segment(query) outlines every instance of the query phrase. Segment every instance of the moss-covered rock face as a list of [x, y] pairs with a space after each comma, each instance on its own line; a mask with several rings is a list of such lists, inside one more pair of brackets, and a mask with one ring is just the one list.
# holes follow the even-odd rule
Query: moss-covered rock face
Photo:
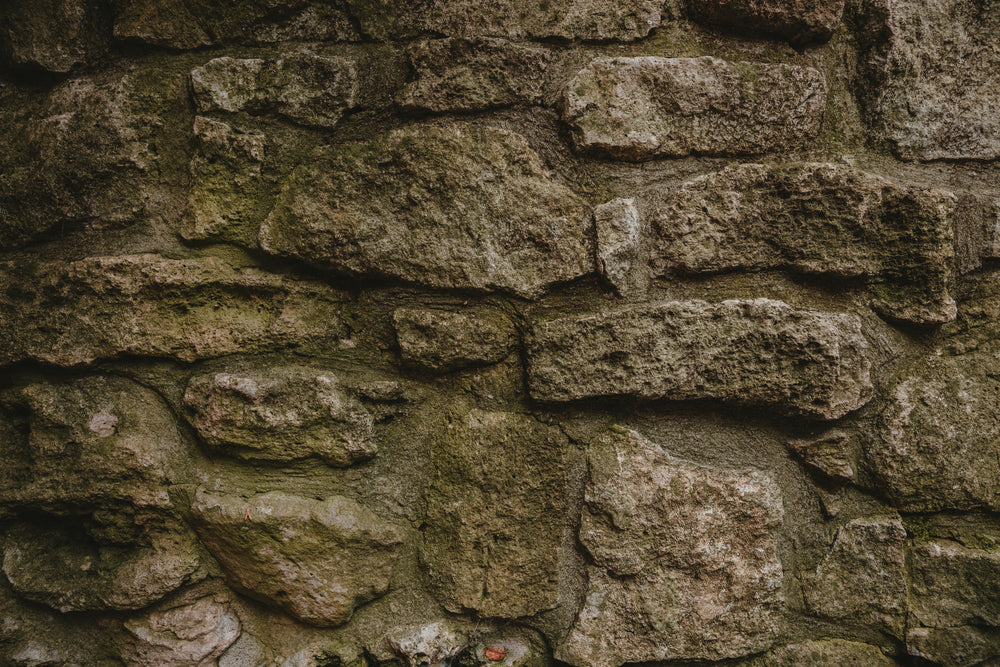
[[818, 667], [893, 667], [898, 664], [886, 655], [877, 647], [869, 644], [839, 639], [822, 639], [785, 646], [768, 652], [759, 657], [737, 663], [742, 667], [804, 667], [809, 664]]

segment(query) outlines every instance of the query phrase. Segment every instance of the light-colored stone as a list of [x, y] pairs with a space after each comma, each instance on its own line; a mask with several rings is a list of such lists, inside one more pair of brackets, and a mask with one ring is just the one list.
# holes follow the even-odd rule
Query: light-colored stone
[[890, 318], [937, 325], [955, 318], [956, 306], [949, 292], [954, 254], [952, 224], [955, 196], [942, 190], [901, 186], [878, 176], [838, 164], [802, 163], [789, 165], [742, 164], [693, 179], [669, 195], [652, 216], [652, 265], [659, 275], [714, 273], [741, 270], [784, 269], [836, 279], [862, 279], [875, 284], [876, 307]]
[[529, 615], [554, 607], [557, 601], [558, 563], [565, 512], [565, 458], [569, 445], [561, 430], [520, 414], [474, 410], [450, 416], [431, 440], [430, 469], [434, 471], [426, 496], [427, 506], [421, 556], [436, 596], [447, 610], [457, 613], [474, 610], [481, 616], [511, 618]]
[[774, 641], [784, 607], [781, 592], [782, 570], [774, 537], [783, 517], [781, 495], [774, 481], [760, 472], [716, 470], [677, 460], [632, 431], [614, 430], [591, 444], [588, 453], [589, 476], [579, 538], [595, 562], [588, 570], [589, 585], [585, 603], [566, 641], [556, 650], [559, 659], [581, 667], [616, 667], [626, 662], [730, 658], [762, 651]]
[[947, 628], [965, 625], [988, 626], [1000, 634], [1000, 550], [984, 550], [967, 547], [947, 540], [935, 540], [914, 545], [910, 552], [911, 575], [910, 582], [910, 610], [916, 625], [933, 628]]
[[780, 301], [760, 299], [714, 303], [687, 301], [638, 306], [592, 315], [533, 322], [529, 336], [527, 356], [529, 390], [534, 399], [546, 401], [567, 401], [590, 397], [621, 395], [649, 399], [665, 398], [675, 400], [710, 398], [742, 404], [772, 406], [784, 412], [820, 419], [835, 419], [864, 405], [872, 396], [867, 342], [857, 316], [796, 309]]
[[393, 628], [377, 642], [367, 648], [367, 653], [382, 664], [390, 663], [400, 660], [407, 667], [430, 667], [440, 664], [460, 664], [472, 667], [546, 667], [551, 664], [546, 644], [540, 635], [528, 629], [505, 624], [501, 626], [486, 622], [471, 623], [454, 619], [432, 621], [423, 625]]
[[401, 308], [392, 313], [397, 340], [404, 363], [435, 373], [444, 373], [470, 366], [480, 366], [498, 363], [508, 356], [518, 342], [512, 322], [500, 311], [481, 309], [468, 309], [459, 311]]
[[341, 625], [350, 619], [356, 607], [381, 596], [388, 590], [391, 575], [403, 538], [402, 530], [349, 499], [335, 496], [323, 501], [274, 492], [254, 496], [247, 499], [235, 496], [212, 494], [199, 490], [192, 506], [193, 519], [201, 540], [222, 566], [232, 587], [249, 596], [279, 607], [303, 622], [322, 627]]
[[740, 667], [895, 667], [897, 663], [885, 655], [874, 645], [841, 639], [823, 639], [806, 641], [778, 648], [762, 655], [736, 664]]
[[86, 364], [98, 359], [134, 355], [174, 358], [185, 361], [236, 353], [334, 343], [348, 332], [340, 314], [347, 295], [317, 281], [295, 280], [254, 269], [238, 269], [216, 258], [174, 260], [151, 254], [110, 257], [93, 257], [73, 262], [30, 265], [0, 262], [0, 336], [9, 343], [0, 349], [0, 365], [30, 359], [62, 366]]
[[373, 417], [361, 403], [344, 390], [335, 374], [302, 366], [282, 366], [261, 370], [231, 371], [193, 377], [188, 385], [184, 399], [191, 412], [190, 421], [206, 444], [231, 456], [249, 460], [284, 462], [310, 457], [317, 457], [334, 466], [344, 467], [373, 457], [377, 452]]
[[243, 59], [228, 57], [216, 58], [191, 72], [191, 80], [196, 104], [200, 112], [217, 111], [262, 113], [272, 111], [301, 124], [328, 127], [334, 127], [346, 111], [355, 105], [358, 92], [358, 78], [355, 62], [344, 58], [322, 56], [300, 52], [273, 59]]
[[803, 589], [807, 606], [815, 613], [832, 619], [879, 626], [894, 636], [902, 637], [906, 619], [907, 587], [906, 564], [906, 532], [899, 518], [881, 517], [854, 519], [840, 528], [831, 550], [814, 573], [803, 580]]
[[795, 65], [740, 62], [735, 64], [712, 57], [685, 58], [641, 57], [596, 58], [569, 83], [562, 101], [562, 113], [578, 150], [625, 160], [639, 161], [660, 157], [681, 157], [690, 155], [737, 156], [792, 150], [809, 146], [818, 137], [826, 101], [826, 86], [822, 75], [815, 69]]
[[386, 277], [437, 287], [500, 290], [528, 297], [538, 297], [551, 284], [577, 278], [593, 270], [593, 254], [586, 235], [591, 211], [585, 202], [553, 178], [523, 137], [510, 131], [456, 123], [443, 126], [415, 126], [399, 129], [364, 142], [349, 142], [322, 149], [288, 178], [276, 205], [261, 230], [260, 247], [273, 254], [300, 259], [309, 265], [343, 275]]
[[906, 641], [908, 654], [951, 667], [971, 667], [978, 665], [985, 667], [990, 664], [984, 661], [1000, 657], [1000, 632], [995, 628], [983, 628], [971, 626], [960, 626], [944, 628], [926, 628], [922, 627], [912, 628], [907, 632]]
[[720, 27], [754, 37], [762, 34], [786, 39], [796, 45], [828, 40], [840, 24], [845, 4], [843, 0], [824, 2], [820, 0], [699, 0], [688, 4], [688, 13], [697, 21], [713, 27]]
[[788, 443], [789, 449], [811, 469], [817, 471], [827, 478], [842, 482], [848, 482], [852, 480], [855, 473], [852, 461], [853, 456], [852, 452], [854, 440], [851, 435], [838, 429], [834, 429], [812, 439], [804, 440], [793, 440]]
[[641, 254], [643, 248], [645, 225], [636, 207], [634, 199], [618, 198], [598, 206], [594, 210], [597, 244], [597, 269], [620, 296], [629, 296], [643, 293], [648, 285], [649, 273]]
[[224, 596], [203, 598], [177, 607], [154, 610], [140, 617], [127, 620], [124, 625], [135, 641], [126, 654], [128, 664], [134, 667], [194, 667], [213, 664], [239, 636], [241, 631], [241, 622], [232, 610]]

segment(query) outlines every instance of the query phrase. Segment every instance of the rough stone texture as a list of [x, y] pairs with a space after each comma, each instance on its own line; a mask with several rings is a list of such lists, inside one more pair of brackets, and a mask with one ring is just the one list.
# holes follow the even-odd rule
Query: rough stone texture
[[177, 260], [148, 254], [89, 258], [72, 262], [28, 266], [11, 262], [0, 264], [0, 336], [10, 344], [0, 349], [0, 365], [28, 359], [64, 366], [86, 364], [96, 359], [132, 355], [168, 357], [186, 361], [228, 354], [318, 344], [329, 345], [347, 333], [339, 313], [345, 295], [315, 281], [292, 280], [255, 269], [237, 269], [216, 258]]
[[760, 154], [809, 146], [819, 134], [826, 102], [826, 87], [822, 75], [815, 69], [794, 65], [739, 62], [731, 63], [709, 56], [694, 58], [643, 57], [596, 58], [569, 83], [563, 97], [562, 112], [577, 150], [625, 160], [640, 161], [654, 158], [696, 155], [731, 156]]
[[669, 10], [670, 4], [662, 0], [556, 0], [543, 4], [526, 0], [494, 0], [484, 3], [461, 0], [347, 0], [365, 35], [379, 39], [406, 38], [425, 32], [460, 37], [486, 36], [513, 38], [548, 38], [629, 41], [644, 37], [661, 23], [661, 11]]
[[901, 637], [905, 626], [907, 594], [906, 559], [906, 532], [899, 518], [881, 517], [854, 519], [839, 529], [832, 549], [813, 574], [803, 580], [803, 591], [807, 605], [813, 612], [823, 616], [844, 621], [879, 626], [894, 636]]
[[100, 55], [107, 47], [107, 40], [102, 35], [98, 13], [92, 3], [81, 0], [7, 0], [0, 9], [0, 50], [14, 65], [40, 68], [53, 72], [66, 73]]
[[526, 628], [506, 625], [500, 626], [481, 622], [472, 624], [451, 619], [432, 622], [419, 626], [393, 628], [377, 643], [368, 647], [366, 652], [381, 664], [391, 664], [398, 659], [406, 667], [427, 667], [441, 663], [467, 665], [471, 667], [548, 667], [551, 663], [544, 643], [538, 634]]
[[909, 160], [966, 159], [992, 160], [1000, 157], [1000, 119], [994, 111], [1000, 88], [995, 72], [1000, 63], [1000, 52], [996, 47], [996, 35], [1000, 27], [1000, 18], [994, 0], [942, 0], [931, 4], [917, 0], [879, 0], [868, 7], [868, 27], [867, 85], [863, 90], [875, 132], [886, 139], [899, 157]]
[[821, 640], [811, 640], [775, 649], [759, 657], [737, 663], [741, 667], [894, 667], [897, 663], [883, 654], [877, 647], [868, 644], [840, 639], [825, 639]]
[[839, 26], [844, 9], [844, 1], [822, 2], [818, 0], [693, 0], [688, 3], [688, 13], [697, 21], [713, 27], [721, 27], [744, 34], [762, 34], [786, 39], [795, 44], [827, 40]]
[[388, 590], [390, 578], [403, 538], [402, 529], [384, 521], [352, 500], [337, 495], [323, 501], [274, 492], [254, 496], [248, 499], [199, 491], [192, 507], [195, 524], [203, 543], [221, 564], [232, 587], [252, 597], [277, 606], [304, 622], [318, 626], [338, 626], [349, 620], [356, 607], [382, 595]]
[[510, 354], [518, 342], [512, 322], [501, 312], [482, 309], [475, 311], [458, 311], [399, 308], [392, 314], [397, 339], [404, 363], [435, 373], [444, 373], [466, 367], [487, 365], [500, 362]]
[[232, 610], [224, 596], [211, 596], [170, 608], [161, 608], [125, 622], [125, 627], [137, 640], [127, 653], [128, 664], [137, 667], [187, 667], [214, 663], [240, 635], [241, 627], [239, 619]]
[[910, 611], [918, 625], [933, 628], [947, 628], [966, 625], [989, 626], [999, 633], [1000, 623], [1000, 551], [973, 549], [945, 539], [916, 544], [911, 550]]
[[547, 71], [553, 56], [547, 49], [490, 38], [474, 39], [450, 39], [421, 41], [408, 49], [408, 56], [416, 77], [399, 93], [398, 101], [403, 107], [438, 112], [481, 110], [518, 104], [531, 105], [541, 103], [548, 77]]
[[875, 282], [876, 307], [891, 318], [935, 325], [954, 319], [957, 309], [949, 291], [954, 253], [951, 216], [956, 198], [946, 191], [897, 185], [881, 177], [841, 165], [808, 163], [776, 166], [746, 163], [693, 179], [671, 194], [652, 216], [652, 265], [659, 274], [685, 274], [787, 268], [794, 272]]
[[589, 479], [578, 538], [596, 563], [588, 569], [589, 585], [586, 601], [569, 636], [558, 649], [558, 658], [575, 665], [603, 667], [650, 660], [732, 658], [766, 649], [777, 635], [777, 622], [783, 610], [781, 590], [782, 570], [776, 549], [775, 533], [783, 521], [781, 494], [772, 480], [762, 473], [717, 470], [678, 461], [630, 430], [609, 432], [589, 446]]
[[455, 613], [474, 609], [480, 616], [514, 618], [552, 608], [557, 601], [558, 563], [565, 509], [565, 458], [569, 444], [562, 431], [522, 414], [470, 410], [461, 416], [451, 415], [431, 440], [430, 466], [435, 472], [426, 494], [427, 506], [421, 556], [436, 596], [446, 609]]
[[798, 310], [780, 301], [760, 299], [714, 303], [688, 301], [636, 306], [614, 312], [533, 322], [529, 336], [527, 356], [529, 391], [536, 400], [565, 401], [589, 397], [622, 395], [650, 399], [664, 398], [674, 400], [709, 398], [749, 405], [767, 405], [789, 413], [820, 419], [835, 419], [864, 405], [872, 396], [868, 345], [855, 315]]
[[1000, 259], [1000, 199], [995, 194], [979, 195], [965, 193], [958, 197], [954, 217], [955, 246], [956, 254], [956, 269], [959, 274], [966, 274], [981, 269], [985, 260]]
[[576, 278], [592, 271], [592, 251], [585, 235], [590, 212], [584, 201], [550, 177], [540, 159], [521, 136], [509, 131], [465, 124], [418, 126], [400, 129], [364, 142], [353, 142], [320, 150], [311, 160], [294, 171], [260, 233], [262, 249], [340, 274], [390, 277], [432, 286], [506, 291], [526, 297], [537, 297], [551, 284]]
[[908, 653], [934, 662], [955, 667], [970, 667], [974, 665], [987, 664], [983, 661], [1000, 656], [1000, 633], [994, 628], [979, 628], [971, 626], [961, 626], [952, 628], [913, 628], [908, 631], [906, 639]]
[[827, 432], [814, 439], [804, 440], [793, 440], [788, 443], [789, 449], [811, 469], [817, 471], [828, 479], [844, 482], [848, 482], [852, 480], [855, 474], [852, 462], [852, 452], [854, 440], [848, 433], [836, 429]]
[[264, 370], [234, 371], [193, 377], [183, 399], [191, 411], [190, 420], [204, 443], [231, 456], [249, 460], [285, 462], [308, 457], [318, 457], [331, 465], [343, 467], [373, 457], [377, 452], [373, 418], [364, 405], [344, 391], [334, 373], [300, 366], [281, 366]]
[[612, 286], [619, 295], [626, 296], [644, 293], [648, 283], [647, 268], [640, 257], [645, 229], [645, 225], [639, 214], [633, 199], [618, 198], [598, 206], [594, 210], [597, 244], [597, 269]]

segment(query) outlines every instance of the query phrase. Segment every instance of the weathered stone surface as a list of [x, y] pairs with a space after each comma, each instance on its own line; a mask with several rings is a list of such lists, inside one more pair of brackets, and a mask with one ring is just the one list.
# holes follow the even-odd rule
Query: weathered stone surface
[[151, 531], [140, 544], [126, 545], [97, 542], [66, 524], [43, 525], [34, 522], [17, 524], [7, 532], [3, 550], [3, 571], [13, 588], [24, 598], [47, 605], [61, 612], [96, 610], [127, 610], [144, 608], [192, 580], [202, 563], [196, 545], [185, 533], [168, 529]]
[[170, 507], [169, 486], [189, 481], [187, 450], [170, 410], [156, 394], [136, 383], [119, 377], [93, 376], [61, 383], [39, 383], [6, 392], [0, 399], [6, 410], [0, 412], [0, 420], [14, 426], [6, 435], [0, 430], [0, 457], [6, 462], [0, 469], [0, 503], [52, 509], [85, 507], [119, 499], [140, 507]]
[[852, 461], [853, 437], [846, 432], [834, 429], [823, 434], [816, 438], [807, 440], [793, 440], [788, 443], [789, 449], [811, 469], [817, 471], [827, 478], [843, 482], [850, 482], [854, 476], [854, 468]]
[[84, 0], [7, 0], [0, 9], [0, 48], [13, 64], [20, 66], [38, 67], [53, 72], [65, 73], [97, 56], [107, 48], [107, 40], [95, 7]]
[[687, 301], [638, 306], [592, 315], [533, 322], [529, 337], [527, 358], [529, 390], [535, 400], [566, 401], [588, 397], [623, 395], [642, 398], [679, 400], [706, 398], [751, 405], [768, 405], [789, 413], [821, 419], [835, 419], [864, 405], [872, 396], [867, 342], [861, 332], [860, 320], [852, 315], [795, 309], [780, 301], [758, 299], [719, 302]]
[[472, 623], [449, 619], [431, 622], [424, 625], [394, 628], [376, 643], [367, 647], [367, 653], [381, 664], [392, 664], [399, 659], [407, 667], [427, 667], [441, 663], [468, 665], [472, 667], [548, 667], [551, 663], [545, 642], [540, 635], [528, 629], [509, 625], [499, 626], [489, 623]]
[[597, 269], [614, 288], [619, 295], [626, 296], [644, 293], [648, 283], [648, 269], [640, 257], [643, 245], [645, 225], [636, 208], [634, 199], [619, 198], [598, 206], [594, 210], [597, 244]]
[[958, 197], [954, 214], [955, 256], [956, 269], [959, 274], [966, 274], [983, 268], [983, 260], [1000, 259], [1000, 199], [995, 194], [979, 195], [964, 193]]
[[408, 56], [416, 77], [399, 93], [398, 102], [404, 107], [439, 112], [480, 110], [519, 104], [528, 105], [537, 104], [541, 101], [547, 81], [547, 70], [553, 58], [548, 49], [489, 38], [474, 39], [450, 39], [421, 41], [408, 49]]
[[841, 165], [807, 163], [777, 166], [742, 164], [691, 180], [672, 193], [652, 216], [652, 267], [661, 275], [787, 268], [796, 272], [840, 278], [862, 278], [875, 284], [876, 306], [889, 317], [921, 323], [941, 323], [955, 319], [956, 305], [948, 291], [954, 253], [951, 216], [956, 198], [946, 191], [896, 185], [884, 178]]
[[421, 0], [404, 2], [400, 0], [348, 0], [353, 15], [357, 18], [363, 33], [380, 40], [406, 38], [425, 32], [458, 37], [483, 36], [514, 38], [550, 38], [629, 41], [644, 37], [661, 23], [661, 13], [669, 3], [661, 0], [553, 0], [545, 4], [523, 0], [495, 0], [485, 3], [450, 0]]
[[1000, 551], [973, 549], [945, 539], [916, 544], [911, 550], [910, 611], [917, 624], [932, 628], [946, 628], [965, 625], [989, 626], [1000, 629]]
[[782, 570], [776, 549], [775, 532], [781, 525], [783, 513], [780, 491], [771, 479], [759, 472], [718, 470], [679, 461], [632, 431], [614, 430], [591, 444], [588, 453], [589, 479], [578, 538], [593, 558], [586, 601], [568, 638], [558, 650], [559, 659], [581, 666], [616, 666], [626, 662], [681, 659], [724, 659], [756, 652], [768, 647], [777, 634], [777, 621], [783, 610], [781, 591]]
[[737, 663], [741, 667], [894, 667], [897, 663], [883, 654], [876, 646], [868, 644], [840, 639], [825, 639], [821, 640], [811, 640], [775, 649], [758, 657]]
[[361, 403], [344, 390], [333, 373], [301, 366], [283, 366], [259, 370], [237, 370], [193, 377], [183, 399], [192, 412], [189, 419], [203, 441], [215, 449], [241, 459], [282, 462], [316, 456], [333, 466], [346, 466], [373, 457], [377, 451], [373, 417]]
[[985, 665], [984, 661], [1000, 656], [1000, 633], [994, 628], [982, 628], [970, 626], [960, 626], [945, 628], [913, 628], [908, 631], [906, 641], [908, 653], [934, 662], [952, 667], [972, 667], [976, 665]]
[[176, 358], [185, 361], [240, 352], [330, 343], [347, 332], [339, 311], [347, 296], [319, 282], [293, 280], [253, 269], [237, 269], [216, 258], [176, 260], [145, 254], [110, 257], [93, 257], [73, 262], [33, 265], [0, 262], [0, 337], [9, 342], [0, 351], [0, 365], [28, 359], [64, 366], [83, 364], [102, 358], [135, 355]]
[[260, 233], [261, 248], [339, 274], [395, 278], [437, 287], [501, 290], [528, 297], [539, 296], [549, 285], [581, 276], [593, 270], [592, 250], [586, 236], [590, 210], [584, 201], [553, 179], [523, 137], [509, 131], [466, 124], [451, 124], [443, 126], [415, 126], [396, 130], [364, 142], [353, 142], [324, 148], [292, 174]]
[[844, 8], [844, 1], [822, 2], [818, 0], [699, 0], [688, 4], [688, 13], [697, 21], [713, 27], [721, 27], [753, 36], [768, 35], [786, 39], [795, 44], [828, 40], [840, 23]]
[[822, 75], [813, 68], [785, 64], [731, 63], [713, 57], [673, 58], [645, 56], [595, 59], [570, 82], [564, 94], [562, 111], [577, 150], [638, 162], [658, 157], [680, 157], [690, 155], [754, 155], [806, 147], [818, 136], [826, 102], [826, 87]]
[[458, 311], [400, 308], [393, 313], [393, 320], [403, 362], [435, 373], [443, 373], [466, 367], [494, 364], [506, 358], [518, 343], [513, 324], [502, 312], [483, 309], [470, 309]]
[[522, 414], [472, 410], [461, 416], [452, 415], [431, 440], [430, 468], [435, 471], [426, 494], [427, 507], [421, 555], [436, 595], [445, 608], [455, 613], [473, 609], [482, 617], [520, 617], [548, 609], [556, 605], [559, 549], [562, 539], [565, 505], [564, 461], [569, 442], [560, 430]]
[[155, 610], [125, 622], [125, 627], [136, 641], [126, 653], [127, 664], [137, 667], [187, 667], [214, 663], [240, 635], [241, 627], [239, 619], [231, 609], [225, 596], [209, 596], [176, 607]]
[[345, 58], [321, 56], [299, 52], [274, 59], [242, 59], [227, 57], [216, 58], [191, 72], [191, 81], [196, 104], [200, 112], [219, 111], [275, 112], [301, 124], [328, 127], [334, 127], [345, 112], [355, 105], [358, 89], [357, 73], [354, 62]]
[[830, 552], [812, 575], [803, 579], [803, 590], [807, 605], [814, 613], [834, 619], [880, 626], [894, 636], [901, 637], [905, 624], [907, 592], [906, 564], [905, 560], [906, 532], [899, 518], [881, 517], [854, 519], [840, 528]]
[[252, 597], [277, 606], [304, 622], [318, 626], [336, 626], [348, 621], [356, 607], [382, 595], [388, 590], [391, 573], [403, 540], [402, 529], [384, 521], [352, 500], [337, 495], [322, 502], [274, 491], [247, 499], [198, 491], [192, 509], [194, 521], [202, 542], [220, 562], [232, 587]]
[[869, 36], [868, 75], [864, 89], [875, 131], [887, 140], [900, 158], [913, 160], [968, 159], [992, 160], [1000, 157], [1000, 119], [994, 111], [996, 98], [1000, 97], [1000, 80], [994, 75], [1000, 63], [1000, 52], [996, 47], [996, 36], [1000, 28], [1000, 17], [992, 0], [944, 0], [930, 4], [917, 0], [880, 0], [869, 7], [867, 19]]

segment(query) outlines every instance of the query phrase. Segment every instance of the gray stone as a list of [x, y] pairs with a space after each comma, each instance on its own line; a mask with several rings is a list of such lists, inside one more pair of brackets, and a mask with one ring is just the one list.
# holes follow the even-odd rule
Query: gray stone
[[553, 57], [548, 49], [489, 38], [473, 39], [449, 39], [421, 41], [409, 48], [407, 53], [416, 76], [399, 94], [398, 101], [403, 107], [438, 112], [482, 110], [513, 105], [532, 105], [541, 103], [547, 81], [547, 70]]
[[916, 625], [932, 628], [947, 628], [965, 625], [988, 626], [1000, 633], [1000, 550], [984, 550], [967, 547], [946, 539], [915, 544], [911, 549], [910, 610]]
[[785, 268], [799, 273], [838, 278], [862, 279], [875, 284], [876, 308], [891, 318], [936, 325], [954, 319], [957, 306], [948, 291], [954, 253], [951, 216], [956, 198], [946, 191], [897, 185], [883, 178], [842, 165], [807, 163], [777, 166], [742, 164], [690, 180], [669, 196], [652, 216], [652, 264], [659, 275]]
[[601, 396], [631, 396], [640, 398], [681, 400], [709, 398], [741, 404], [772, 406], [784, 412], [820, 419], [836, 419], [864, 405], [872, 396], [867, 342], [862, 334], [860, 320], [852, 315], [796, 309], [780, 301], [760, 299], [722, 302], [684, 301], [635, 306], [600, 314], [533, 322], [528, 338], [527, 366], [530, 395], [540, 401], [562, 401]]
[[299, 259], [312, 266], [340, 274], [394, 278], [436, 287], [500, 290], [527, 297], [538, 297], [549, 285], [583, 276], [592, 270], [593, 256], [587, 236], [590, 211], [586, 203], [553, 178], [523, 137], [505, 130], [456, 123], [443, 126], [416, 126], [399, 129], [364, 142], [350, 142], [324, 148], [293, 172], [260, 234], [261, 247], [272, 254]]
[[854, 476], [854, 467], [852, 463], [854, 438], [846, 432], [839, 430], [831, 430], [816, 438], [805, 440], [793, 440], [788, 443], [789, 449], [811, 469], [817, 471], [827, 478], [842, 482], [850, 482]]
[[449, 619], [435, 621], [421, 625], [394, 628], [377, 642], [367, 647], [367, 653], [382, 665], [399, 661], [407, 667], [430, 667], [434, 665], [454, 663], [476, 667], [548, 667], [551, 663], [545, 641], [539, 634], [528, 629], [505, 624], [501, 626], [486, 622], [471, 623], [463, 620]]
[[897, 663], [883, 654], [876, 646], [849, 640], [832, 639], [810, 640], [775, 649], [758, 657], [737, 663], [741, 667], [894, 667]]
[[275, 112], [301, 124], [328, 127], [334, 127], [346, 111], [354, 107], [358, 93], [357, 73], [354, 62], [345, 58], [321, 56], [307, 53], [299, 53], [271, 59], [242, 59], [227, 57], [216, 58], [190, 72], [195, 101], [199, 111], [245, 111], [254, 113]]
[[94, 4], [81, 0], [7, 0], [0, 9], [0, 41], [7, 56], [15, 65], [39, 68], [53, 72], [65, 73], [92, 60], [103, 53], [107, 47], [107, 37], [103, 35], [103, 26]]
[[880, 0], [868, 6], [867, 75], [862, 88], [875, 133], [887, 140], [899, 157], [910, 160], [964, 159], [991, 160], [1000, 157], [1000, 119], [993, 111], [1000, 92], [1000, 80], [994, 75], [1000, 63], [1000, 52], [996, 47], [996, 36], [1000, 28], [1000, 15], [993, 0], [944, 0], [931, 4], [918, 0]]
[[832, 619], [879, 626], [894, 636], [901, 637], [906, 623], [907, 586], [906, 565], [906, 532], [899, 518], [881, 517], [854, 519], [839, 529], [832, 548], [813, 574], [803, 579], [803, 590], [807, 606], [815, 613]]
[[844, 1], [823, 2], [819, 0], [700, 0], [688, 3], [688, 13], [697, 21], [713, 27], [721, 27], [754, 37], [762, 34], [786, 39], [796, 45], [828, 40], [840, 24], [844, 8]]
[[565, 512], [564, 461], [569, 444], [561, 430], [521, 414], [472, 410], [460, 416], [452, 414], [432, 438], [429, 468], [434, 471], [426, 496], [427, 505], [421, 555], [435, 594], [445, 608], [456, 613], [474, 609], [480, 616], [512, 618], [529, 615], [554, 607], [557, 602], [558, 564]]
[[260, 370], [239, 370], [196, 376], [189, 383], [183, 399], [191, 411], [190, 420], [203, 442], [228, 455], [247, 460], [282, 462], [316, 456], [331, 465], [342, 467], [373, 457], [377, 452], [373, 417], [363, 405], [345, 391], [334, 373], [301, 366], [281, 366]]
[[404, 363], [435, 373], [444, 373], [466, 367], [495, 364], [507, 357], [517, 344], [518, 340], [512, 323], [502, 312], [483, 309], [469, 309], [458, 311], [400, 308], [393, 312], [393, 320], [397, 339]]
[[908, 654], [951, 667], [971, 667], [981, 664], [985, 667], [984, 661], [994, 658], [1000, 657], [1000, 633], [994, 628], [982, 628], [971, 626], [960, 626], [944, 628], [926, 628], [920, 627], [912, 628], [907, 632], [906, 641]]
[[594, 210], [594, 216], [597, 240], [597, 269], [620, 296], [629, 296], [644, 293], [648, 284], [648, 269], [640, 256], [643, 246], [645, 225], [636, 208], [634, 199], [619, 198], [598, 206]]
[[348, 333], [340, 313], [347, 295], [316, 281], [290, 279], [255, 269], [238, 269], [216, 258], [173, 260], [153, 254], [95, 257], [72, 262], [31, 265], [9, 262], [0, 264], [0, 336], [9, 343], [0, 350], [0, 365], [31, 359], [62, 366], [85, 364], [97, 359], [133, 355], [175, 358], [186, 361], [235, 353], [314, 345], [328, 345]]
[[391, 575], [403, 538], [402, 530], [348, 499], [336, 495], [324, 501], [272, 492], [245, 499], [235, 496], [212, 494], [199, 490], [192, 506], [193, 518], [201, 540], [222, 566], [232, 587], [249, 596], [279, 607], [305, 623], [321, 627], [341, 625], [350, 619], [356, 607], [381, 596], [388, 590]]
[[236, 640], [241, 632], [241, 622], [232, 610], [225, 596], [208, 596], [182, 605], [156, 609], [141, 616], [127, 620], [124, 625], [136, 641], [125, 654], [129, 665], [136, 667], [188, 667], [214, 663]]
[[562, 114], [578, 150], [623, 160], [640, 161], [660, 157], [681, 157], [691, 155], [733, 156], [762, 154], [779, 150], [786, 151], [809, 146], [818, 136], [826, 103], [826, 86], [822, 75], [815, 69], [795, 65], [740, 62], [730, 63], [713, 57], [681, 58], [641, 57], [596, 58], [569, 83], [563, 97]]
[[586, 601], [567, 639], [557, 650], [557, 658], [579, 666], [617, 666], [626, 662], [730, 658], [766, 650], [777, 635], [777, 622], [784, 610], [781, 591], [782, 571], [774, 536], [784, 518], [780, 492], [772, 479], [759, 472], [718, 470], [679, 461], [631, 431], [615, 430], [596, 440], [588, 450], [589, 476], [579, 538], [595, 562], [588, 570], [589, 585]]

